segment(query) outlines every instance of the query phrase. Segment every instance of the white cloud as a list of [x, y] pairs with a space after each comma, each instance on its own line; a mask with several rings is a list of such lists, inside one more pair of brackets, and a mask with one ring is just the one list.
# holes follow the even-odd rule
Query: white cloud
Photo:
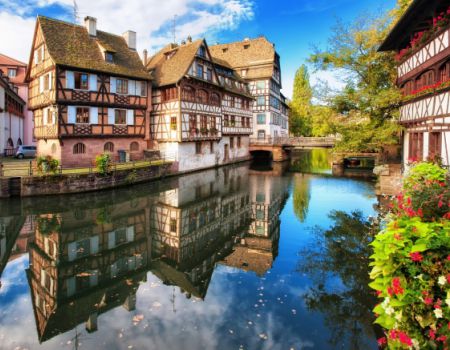
[[[137, 0], [120, 1], [116, 0], [78, 0], [78, 21], [82, 22], [83, 17], [89, 15], [97, 18], [98, 29], [118, 34], [131, 30], [138, 32], [138, 47], [139, 53], [145, 48], [154, 50], [172, 40], [171, 22], [176, 14], [177, 18], [176, 35], [178, 41], [190, 35], [194, 37], [207, 36], [212, 37], [220, 30], [235, 29], [242, 21], [253, 18], [253, 3], [249, 0], [148, 0], [144, 2]], [[50, 6], [61, 9], [59, 17], [66, 20], [73, 17], [72, 0], [25, 0], [18, 2], [14, 0], [0, 0], [0, 31], [2, 35], [2, 52], [22, 60], [28, 60], [35, 20], [34, 13], [47, 14]]]

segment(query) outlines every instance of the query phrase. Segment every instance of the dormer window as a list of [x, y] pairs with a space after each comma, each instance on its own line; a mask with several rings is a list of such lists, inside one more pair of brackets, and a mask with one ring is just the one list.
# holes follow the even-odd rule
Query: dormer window
[[251, 45], [248, 44], [244, 45], [244, 49], [248, 49], [250, 46]]
[[205, 57], [206, 55], [206, 51], [204, 46], [201, 46], [198, 51], [198, 55], [201, 57]]
[[114, 56], [112, 52], [107, 52], [106, 50], [105, 55], [105, 61], [111, 63], [113, 63], [114, 59]]
[[224, 53], [226, 53], [228, 50], [228, 48], [223, 48], [222, 51]]

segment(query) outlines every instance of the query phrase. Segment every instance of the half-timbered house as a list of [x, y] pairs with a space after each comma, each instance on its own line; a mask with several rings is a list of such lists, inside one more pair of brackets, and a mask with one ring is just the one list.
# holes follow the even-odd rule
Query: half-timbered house
[[238, 79], [230, 68], [212, 60], [206, 41], [202, 40], [193, 41], [189, 38], [180, 45], [170, 44], [149, 59], [147, 68], [154, 78], [153, 83], [152, 101], [151, 134], [157, 148], [164, 152], [175, 155], [179, 171], [186, 171], [211, 167], [243, 160], [249, 158], [249, 136], [252, 132], [251, 121], [251, 108], [252, 98], [245, 83]]
[[397, 51], [396, 58], [398, 62], [398, 76], [397, 83], [404, 96], [402, 105], [400, 109], [400, 123], [405, 129], [403, 140], [403, 160], [405, 164], [415, 161], [440, 158], [445, 165], [450, 165], [450, 14], [450, 1], [426, 0], [415, 0], [391, 31], [381, 46], [379, 51]]
[[19, 96], [17, 87], [12, 84], [7, 76], [5, 76], [0, 70], [0, 156], [7, 155], [14, 155], [15, 147], [22, 144], [24, 137], [24, 117], [25, 101]]
[[29, 85], [29, 108], [33, 111], [35, 124], [34, 135], [37, 140], [38, 155], [49, 155], [61, 161], [63, 166], [90, 165], [96, 155], [106, 152], [110, 153], [117, 158], [119, 150], [129, 151], [131, 159], [140, 159], [148, 145], [149, 135], [148, 118], [149, 114], [150, 76], [144, 67], [136, 51], [136, 32], [129, 31], [120, 36], [97, 30], [96, 18], [86, 17], [84, 26], [74, 24], [39, 16], [37, 20], [27, 74]]
[[211, 46], [210, 49], [213, 59], [224, 62], [236, 72], [240, 78], [249, 83], [251, 93], [255, 99], [253, 106], [253, 137], [263, 138], [276, 137], [284, 137], [288, 136], [288, 114], [280, 90], [282, 86], [280, 62], [280, 57], [276, 51], [274, 44], [270, 42], [264, 37], [253, 39], [248, 39], [238, 42]]
[[28, 100], [28, 83], [25, 81], [27, 68], [26, 64], [15, 59], [0, 53], [0, 71], [9, 78], [10, 82], [14, 84], [18, 91], [18, 95], [26, 102], [23, 113], [24, 117], [23, 134], [23, 139], [17, 141], [14, 147], [18, 146], [22, 143], [26, 145], [31, 145], [34, 143], [33, 134], [33, 116], [32, 112], [28, 110], [27, 106]]

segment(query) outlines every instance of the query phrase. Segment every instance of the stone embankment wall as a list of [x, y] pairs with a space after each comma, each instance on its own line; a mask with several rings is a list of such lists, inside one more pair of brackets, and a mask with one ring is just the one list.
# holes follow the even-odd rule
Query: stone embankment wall
[[382, 165], [375, 168], [374, 172], [378, 177], [377, 189], [376, 190], [377, 195], [390, 196], [396, 195], [401, 191], [403, 178], [402, 175], [402, 168], [401, 164], [385, 164], [387, 165]]
[[[20, 183], [20, 193], [14, 193], [23, 197], [52, 195], [73, 193], [88, 192], [119, 187], [159, 179], [170, 174], [170, 164], [164, 165], [156, 165], [143, 168], [139, 168], [115, 171], [107, 175], [103, 175], [94, 173], [90, 174], [70, 175], [34, 176], [23, 177], [19, 179]], [[9, 178], [0, 178], [0, 198], [6, 198], [11, 196], [11, 182]]]

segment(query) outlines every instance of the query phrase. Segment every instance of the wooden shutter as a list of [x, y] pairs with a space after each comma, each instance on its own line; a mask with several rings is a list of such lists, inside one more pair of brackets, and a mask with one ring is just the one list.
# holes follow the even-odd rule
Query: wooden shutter
[[52, 72], [47, 73], [49, 74], [48, 87], [47, 86], [48, 90], [52, 90], [53, 88], [53, 83], [52, 78], [53, 80], [53, 76]]
[[97, 75], [93, 74], [90, 74], [89, 77], [89, 90], [92, 91], [97, 91], [98, 88], [97, 83]]
[[76, 107], [74, 106], [68, 106], [68, 124], [75, 124], [76, 122]]
[[127, 125], [134, 125], [134, 110], [127, 110]]
[[128, 83], [128, 94], [131, 95], [139, 95], [139, 94], [136, 89], [136, 81], [132, 80], [129, 80]]
[[93, 124], [98, 124], [98, 107], [90, 107], [90, 123]]
[[74, 76], [74, 72], [72, 71], [66, 71], [66, 88], [69, 89], [74, 89], [75, 85]]

